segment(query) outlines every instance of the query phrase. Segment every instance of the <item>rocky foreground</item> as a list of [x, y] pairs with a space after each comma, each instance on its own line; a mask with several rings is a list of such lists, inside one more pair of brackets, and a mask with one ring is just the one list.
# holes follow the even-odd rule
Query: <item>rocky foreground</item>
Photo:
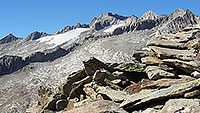
[[139, 51], [135, 51], [133, 55], [133, 60], [129, 62], [111, 63], [105, 63], [93, 57], [88, 60], [83, 62], [85, 68], [69, 75], [66, 82], [57, 89], [52, 89], [45, 87], [40, 87], [38, 94], [40, 98], [39, 104], [26, 110], [27, 113], [39, 113], [37, 112], [50, 113], [58, 112], [61, 113], [128, 113], [126, 112], [142, 113], [199, 113], [200, 107], [200, 54], [200, 27], [196, 26], [192, 27], [188, 27], [177, 33], [163, 35], [148, 41], [146, 47]]

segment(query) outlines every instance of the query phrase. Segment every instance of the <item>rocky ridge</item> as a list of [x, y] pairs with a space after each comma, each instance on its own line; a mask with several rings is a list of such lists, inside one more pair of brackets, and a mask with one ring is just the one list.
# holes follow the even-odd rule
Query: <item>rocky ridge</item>
[[12, 42], [18, 40], [23, 38], [20, 38], [16, 37], [12, 34], [10, 34], [0, 40], [0, 44], [4, 44]]
[[[92, 112], [94, 108], [97, 112], [111, 112], [124, 113], [128, 112], [141, 113], [152, 112], [157, 113], [186, 112], [198, 113], [199, 108], [200, 86], [199, 60], [200, 28], [198, 25], [193, 27], [187, 27], [181, 31], [174, 34], [168, 34], [159, 36], [159, 38], [154, 38], [147, 43], [147, 47], [140, 51], [136, 51], [133, 55], [133, 60], [128, 62], [114, 63], [104, 63], [93, 57], [88, 60], [83, 62], [84, 68], [69, 75], [65, 83], [61, 85], [58, 89], [52, 90], [41, 86], [38, 94], [40, 98], [38, 105], [27, 110], [26, 112], [51, 112], [74, 113], [80, 109], [81, 113]], [[108, 102], [110, 107], [104, 108]], [[182, 54], [178, 51], [184, 51], [185, 54]]]

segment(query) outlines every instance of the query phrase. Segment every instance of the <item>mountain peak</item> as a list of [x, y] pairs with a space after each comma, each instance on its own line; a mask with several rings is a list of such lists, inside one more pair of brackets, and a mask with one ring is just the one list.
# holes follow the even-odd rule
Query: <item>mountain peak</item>
[[153, 20], [158, 18], [158, 15], [154, 13], [154, 12], [150, 10], [151, 11], [146, 12], [140, 19], [141, 20]]
[[180, 8], [178, 9], [169, 16], [172, 18], [176, 18], [176, 17], [184, 15], [186, 12], [183, 8]]
[[42, 37], [49, 35], [48, 34], [44, 32], [40, 32], [36, 31], [34, 32], [33, 32], [29, 35], [27, 36], [25, 40], [29, 41], [30, 40], [35, 40]]
[[18, 40], [19, 39], [21, 39], [15, 36], [11, 33], [10, 34], [6, 36], [0, 40], [0, 44], [3, 44], [12, 42]]

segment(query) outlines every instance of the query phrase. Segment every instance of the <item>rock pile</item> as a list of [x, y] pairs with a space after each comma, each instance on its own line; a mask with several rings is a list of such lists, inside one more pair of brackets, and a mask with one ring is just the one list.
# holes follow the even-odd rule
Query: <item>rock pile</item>
[[27, 112], [39, 112], [41, 111], [45, 113], [50, 112], [75, 113], [79, 112], [80, 113], [95, 112], [100, 113], [124, 113], [128, 112], [141, 113], [172, 113], [177, 112], [198, 113], [200, 106], [200, 72], [199, 74], [200, 68], [200, 27], [188, 27], [177, 33], [173, 34], [166, 34], [151, 40], [147, 43], [147, 47], [139, 51], [133, 53], [134, 60], [130, 62], [114, 63], [104, 63], [95, 58], [93, 58], [83, 62], [84, 66], [84, 69], [69, 75], [67, 81], [56, 90], [41, 87], [38, 92], [40, 99], [38, 105], [27, 110]]

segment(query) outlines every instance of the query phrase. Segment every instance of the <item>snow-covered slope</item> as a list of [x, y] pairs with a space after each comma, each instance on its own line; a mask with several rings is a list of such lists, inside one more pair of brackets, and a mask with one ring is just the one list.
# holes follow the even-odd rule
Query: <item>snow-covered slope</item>
[[126, 23], [122, 22], [121, 23], [113, 25], [109, 28], [103, 31], [106, 32], [112, 32], [117, 28], [122, 27], [120, 26], [125, 26], [125, 24]]
[[67, 33], [60, 34], [49, 36], [48, 36], [38, 39], [39, 42], [44, 42], [48, 44], [54, 44], [54, 47], [62, 44], [67, 41], [68, 41], [72, 39], [73, 40], [77, 39], [78, 37], [81, 33], [89, 30], [89, 28], [77, 28], [77, 29], [66, 32]]

